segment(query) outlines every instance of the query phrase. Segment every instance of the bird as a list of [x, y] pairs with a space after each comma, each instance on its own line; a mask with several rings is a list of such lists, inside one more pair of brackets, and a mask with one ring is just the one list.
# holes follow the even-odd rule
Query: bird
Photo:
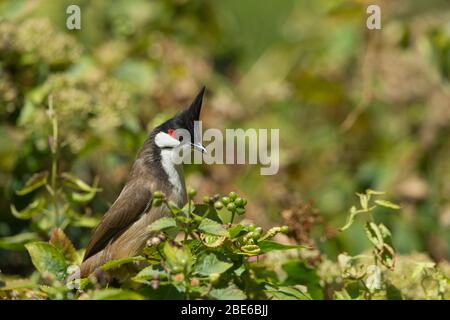
[[[181, 150], [195, 149], [205, 154], [206, 150], [199, 140], [200, 132], [195, 122], [200, 120], [200, 115], [205, 89], [204, 85], [188, 108], [156, 127], [151, 131], [138, 152], [126, 183], [117, 198], [104, 215], [92, 234], [85, 251], [83, 260], [78, 271], [81, 278], [87, 277], [108, 261], [139, 255], [149, 239], [153, 236], [147, 227], [153, 222], [162, 217], [170, 215], [169, 210], [164, 206], [152, 206], [153, 194], [157, 191], [163, 193], [168, 200], [181, 207], [187, 202], [187, 195], [182, 165], [173, 161], [175, 154]], [[184, 130], [189, 133], [190, 139], [176, 133]]]

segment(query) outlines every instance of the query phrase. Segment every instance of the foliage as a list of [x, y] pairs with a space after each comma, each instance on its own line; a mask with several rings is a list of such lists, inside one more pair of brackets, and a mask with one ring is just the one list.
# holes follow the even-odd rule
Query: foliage
[[[59, 139], [58, 119], [53, 108], [53, 103], [50, 97], [49, 104], [48, 115], [52, 125], [52, 134], [49, 138], [49, 145], [52, 157], [51, 172], [45, 171], [37, 173], [31, 176], [22, 188], [16, 191], [17, 195], [22, 196], [33, 194], [31, 202], [23, 209], [19, 210], [12, 204], [11, 211], [16, 218], [24, 220], [31, 220], [30, 228], [36, 231], [36, 236], [40, 233], [44, 235], [48, 234], [53, 227], [60, 227], [64, 228], [70, 224], [81, 226], [94, 226], [97, 220], [78, 214], [79, 208], [90, 202], [100, 189], [97, 188], [98, 180], [94, 181], [92, 186], [87, 184], [72, 174], [67, 172], [58, 174], [58, 161]], [[3, 239], [3, 246], [8, 245], [7, 241]]]
[[[141, 283], [128, 279], [129, 287], [104, 289], [100, 278], [95, 284], [84, 281], [86, 292], [73, 294], [59, 279], [63, 264], [71, 270], [80, 262], [87, 240], [91, 229], [120, 192], [135, 154], [151, 128], [182, 108], [202, 84], [208, 87], [203, 115], [204, 128], [280, 128], [280, 172], [274, 177], [260, 177], [258, 166], [190, 166], [186, 168], [187, 183], [203, 194], [226, 193], [233, 189], [248, 200], [244, 222], [236, 207], [233, 227], [208, 217], [188, 227], [202, 235], [201, 245], [211, 252], [225, 248], [231, 237], [245, 237], [241, 228], [255, 223], [267, 231], [280, 224], [289, 225], [288, 234], [278, 233], [271, 239], [262, 239], [263, 231], [258, 241], [241, 246], [239, 258], [248, 259], [255, 288], [272, 299], [333, 298], [448, 298], [450, 243], [450, 140], [449, 83], [450, 5], [443, 0], [417, 1], [401, 0], [382, 3], [382, 30], [366, 30], [365, 23], [367, 2], [358, 0], [276, 1], [177, 1], [117, 0], [113, 7], [108, 0], [95, 0], [95, 5], [84, 1], [24, 1], [8, 0], [0, 2], [0, 271], [1, 298], [119, 298], [186, 297], [186, 293], [168, 285], [151, 288], [157, 282]], [[402, 207], [396, 211], [381, 195], [362, 193], [359, 205], [349, 209], [348, 225], [344, 214], [355, 190], [382, 189]], [[69, 4], [79, 4], [82, 11], [82, 30], [67, 31], [64, 11]], [[211, 291], [209, 298], [242, 291], [250, 298], [253, 290], [236, 283], [224, 292], [219, 285], [234, 268], [234, 261]], [[163, 233], [189, 226], [170, 217], [152, 226]], [[147, 261], [149, 256], [112, 262], [103, 269], [129, 268]], [[218, 203], [215, 212], [224, 212], [228, 223], [233, 214]], [[268, 250], [300, 244], [308, 247], [300, 250]], [[45, 273], [42, 264], [36, 262], [37, 257], [54, 262]], [[221, 271], [230, 263], [217, 255]], [[205, 256], [202, 263], [215, 260], [212, 256]], [[208, 204], [196, 204], [197, 211]], [[337, 232], [338, 226], [345, 226], [344, 232]], [[51, 98], [54, 112], [48, 111]]]
[[[373, 247], [372, 254], [352, 256], [342, 252], [334, 263], [324, 257], [319, 265], [311, 266], [301, 253], [314, 248], [269, 240], [289, 231], [288, 226], [274, 227], [264, 232], [261, 227], [246, 223], [234, 223], [235, 213], [244, 214], [247, 201], [237, 196], [235, 192], [223, 197], [216, 195], [212, 197], [205, 196], [202, 203], [194, 203], [195, 190], [190, 189], [188, 202], [182, 209], [167, 200], [161, 192], [154, 192], [153, 206], [166, 206], [172, 215], [155, 220], [148, 228], [153, 235], [148, 241], [142, 256], [130, 257], [109, 261], [87, 278], [66, 280], [77, 271], [78, 255], [73, 245], [61, 229], [54, 228], [49, 242], [27, 242], [26, 247], [40, 277], [21, 281], [5, 278], [0, 294], [4, 298], [77, 299], [220, 299], [234, 300], [249, 299], [320, 299], [324, 298], [345, 299], [449, 299], [450, 265], [439, 266], [423, 257], [407, 262], [408, 257], [399, 257], [401, 266], [399, 270], [395, 268], [396, 254], [392, 244], [390, 231], [382, 224], [376, 224], [371, 217], [364, 228]], [[349, 221], [342, 230], [348, 229], [352, 223], [355, 215], [363, 212], [371, 215], [378, 205], [398, 209], [397, 205], [377, 198], [371, 206], [371, 197], [384, 193], [367, 190], [365, 194], [358, 194], [362, 208], [358, 210], [354, 206], [350, 211]], [[270, 260], [273, 254], [281, 265], [282, 272], [276, 270]], [[114, 288], [106, 284], [113, 279], [120, 280], [120, 287]], [[294, 251], [294, 255], [287, 255], [285, 250]]]

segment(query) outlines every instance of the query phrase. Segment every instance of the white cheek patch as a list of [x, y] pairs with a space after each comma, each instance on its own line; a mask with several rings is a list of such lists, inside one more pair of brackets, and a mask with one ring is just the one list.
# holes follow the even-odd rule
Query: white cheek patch
[[180, 141], [177, 139], [164, 132], [159, 132], [155, 137], [155, 142], [158, 147], [163, 148], [172, 148], [177, 146], [180, 145]]

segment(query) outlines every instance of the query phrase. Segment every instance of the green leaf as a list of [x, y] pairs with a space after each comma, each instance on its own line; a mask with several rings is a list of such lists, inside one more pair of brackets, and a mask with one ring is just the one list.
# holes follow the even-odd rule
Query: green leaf
[[73, 221], [72, 226], [82, 227], [89, 228], [93, 228], [97, 226], [99, 222], [99, 218], [94, 217], [77, 215], [78, 216], [75, 216]]
[[18, 211], [15, 207], [15, 206], [11, 204], [10, 208], [12, 213], [15, 217], [19, 219], [26, 220], [30, 219], [36, 215], [42, 212], [45, 205], [45, 200], [42, 198], [38, 198], [27, 206], [27, 207], [22, 210]]
[[110, 269], [118, 267], [125, 264], [133, 262], [143, 261], [147, 260], [144, 257], [140, 256], [135, 256], [133, 257], [127, 257], [119, 259], [113, 260], [111, 260], [101, 266], [101, 269], [104, 271], [110, 270]]
[[65, 278], [66, 274], [67, 266], [63, 255], [51, 244], [44, 242], [33, 242], [25, 245], [31, 257], [32, 263], [41, 274], [48, 273], [54, 275], [57, 279], [61, 281]]
[[70, 173], [65, 172], [61, 175], [64, 180], [65, 185], [73, 189], [89, 193], [94, 192], [94, 193], [100, 191], [100, 189], [98, 189], [94, 186], [92, 186], [92, 187], [77, 177]]
[[212, 289], [210, 293], [209, 294], [210, 297], [219, 300], [244, 300], [247, 298], [244, 292], [238, 288], [233, 284], [232, 283], [229, 287], [221, 289]]
[[[183, 207], [182, 209], [181, 209], [183, 213], [187, 216], [188, 216], [193, 213], [194, 213], [196, 205], [193, 200], [189, 200]], [[190, 212], [189, 210], [190, 208]]]
[[287, 277], [284, 281], [283, 285], [287, 286], [298, 285], [302, 285], [306, 286], [308, 290], [308, 294], [314, 299], [323, 299], [323, 290], [321, 284], [321, 279], [317, 273], [317, 271], [304, 263], [299, 261], [291, 260], [281, 266], [286, 273]]
[[59, 228], [56, 228], [52, 230], [49, 242], [61, 252], [64, 256], [66, 260], [77, 264], [81, 262], [79, 258], [78, 254], [72, 242], [66, 235], [63, 230]]
[[352, 298], [349, 294], [345, 289], [340, 290], [342, 291], [335, 291], [334, 294], [336, 300], [352, 300]]
[[182, 209], [179, 208], [174, 202], [170, 201], [167, 204], [168, 207], [172, 213], [172, 214], [177, 215], [181, 214], [182, 213]]
[[70, 193], [71, 200], [78, 203], [87, 203], [91, 201], [95, 196], [97, 192], [98, 191], [91, 191], [93, 192], [84, 193], [74, 192]]
[[384, 266], [391, 269], [395, 266], [395, 251], [392, 245], [391, 233], [390, 233], [389, 229], [382, 224], [377, 225], [372, 222], [368, 222], [365, 226], [366, 233], [370, 241], [375, 247], [374, 253]]
[[366, 192], [367, 195], [384, 195], [385, 193], [386, 192], [373, 190], [371, 189], [367, 189]]
[[167, 217], [163, 217], [153, 222], [148, 228], [149, 231], [160, 231], [168, 228], [175, 227], [177, 226], [176, 221], [175, 219]]
[[384, 242], [392, 246], [391, 232], [390, 231], [384, 224], [380, 223], [379, 225], [379, 229], [380, 231]]
[[234, 272], [239, 278], [246, 270], [245, 264], [241, 264], [241, 266], [235, 270], [234, 271]]
[[218, 214], [214, 207], [204, 204], [196, 204], [195, 206], [194, 213], [199, 216], [203, 217], [208, 218], [221, 224], [224, 223]]
[[218, 236], [227, 236], [228, 234], [227, 230], [220, 224], [210, 219], [206, 218], [201, 221], [201, 222], [198, 228], [199, 230], [204, 232], [210, 234]]
[[184, 271], [185, 267], [189, 273], [192, 266], [192, 254], [187, 246], [180, 247], [173, 245], [168, 242], [166, 242], [163, 250], [166, 260], [168, 267], [175, 273]]
[[389, 201], [385, 200], [375, 200], [375, 203], [379, 205], [384, 207], [393, 209], [397, 210], [401, 208], [400, 206], [393, 203]]
[[296, 249], [305, 248], [305, 246], [299, 245], [289, 245], [283, 244], [268, 240], [261, 240], [263, 241], [258, 241], [258, 245], [261, 249], [261, 253], [266, 253], [272, 251], [279, 250], [283, 250]]
[[16, 194], [21, 196], [24, 195], [28, 194], [37, 189], [43, 186], [47, 183], [48, 176], [48, 172], [44, 170], [44, 172], [37, 173], [32, 176], [26, 183], [24, 187], [16, 192]]
[[202, 275], [209, 275], [213, 273], [218, 273], [220, 274], [226, 271], [230, 268], [231, 268], [233, 264], [228, 262], [220, 261], [214, 253], [210, 253], [206, 255], [202, 255], [198, 260], [195, 266], [194, 271]]
[[216, 248], [220, 246], [225, 242], [226, 238], [225, 236], [218, 236], [202, 233], [200, 236], [202, 243], [206, 246], [210, 248]]
[[355, 194], [359, 197], [360, 201], [361, 208], [366, 211], [368, 210], [368, 206], [369, 198], [368, 196], [364, 194], [357, 193]]
[[368, 222], [365, 224], [365, 228], [366, 234], [369, 240], [376, 248], [381, 249], [382, 249], [384, 241], [379, 226], [372, 222]]
[[10, 250], [23, 250], [26, 243], [37, 240], [39, 239], [38, 234], [30, 232], [25, 232], [27, 233], [20, 233], [16, 235], [7, 237], [0, 238], [0, 248]]
[[261, 252], [260, 246], [252, 244], [248, 244], [241, 247], [240, 248], [241, 252], [239, 253], [241, 254], [249, 256], [252, 256], [259, 255]]
[[143, 249], [143, 253], [147, 259], [147, 262], [153, 264], [159, 264], [161, 260], [162, 257], [159, 250], [158, 250], [156, 246], [147, 246]]
[[160, 280], [163, 279], [167, 278], [167, 274], [163, 271], [161, 270], [157, 270], [152, 266], [148, 266], [140, 271], [136, 276], [132, 278], [132, 280], [137, 282], [149, 284], [151, 280], [156, 279]]
[[90, 297], [91, 300], [143, 300], [144, 298], [143, 296], [135, 292], [127, 290], [119, 289], [104, 289], [102, 290], [97, 290], [92, 293]]
[[246, 228], [244, 226], [240, 225], [236, 225], [228, 229], [228, 233], [231, 239], [232, 238], [236, 238], [240, 236], [244, 235], [248, 232]]
[[269, 284], [268, 283], [265, 287], [265, 292], [273, 297], [274, 299], [279, 300], [312, 300], [311, 296], [307, 293], [302, 291], [299, 289], [295, 287], [283, 286], [277, 286]]
[[341, 232], [344, 231], [350, 227], [353, 223], [355, 218], [358, 213], [358, 212], [355, 206], [352, 206], [350, 210], [350, 213], [347, 218], [346, 223], [344, 226], [339, 229]]
[[388, 268], [393, 269], [395, 265], [396, 255], [395, 257], [395, 252], [394, 248], [390, 245], [386, 243], [384, 243], [383, 248], [380, 253], [377, 254], [380, 258], [382, 264]]

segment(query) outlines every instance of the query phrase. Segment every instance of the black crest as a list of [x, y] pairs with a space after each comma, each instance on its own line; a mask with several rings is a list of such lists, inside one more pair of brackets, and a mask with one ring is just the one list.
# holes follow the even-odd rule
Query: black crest
[[197, 95], [189, 107], [183, 111], [178, 113], [172, 118], [167, 121], [154, 130], [158, 132], [162, 131], [167, 133], [169, 130], [184, 129], [188, 130], [190, 134], [192, 142], [194, 142], [194, 122], [199, 121], [200, 117], [201, 110], [203, 98], [206, 88], [202, 86], [202, 88]]

